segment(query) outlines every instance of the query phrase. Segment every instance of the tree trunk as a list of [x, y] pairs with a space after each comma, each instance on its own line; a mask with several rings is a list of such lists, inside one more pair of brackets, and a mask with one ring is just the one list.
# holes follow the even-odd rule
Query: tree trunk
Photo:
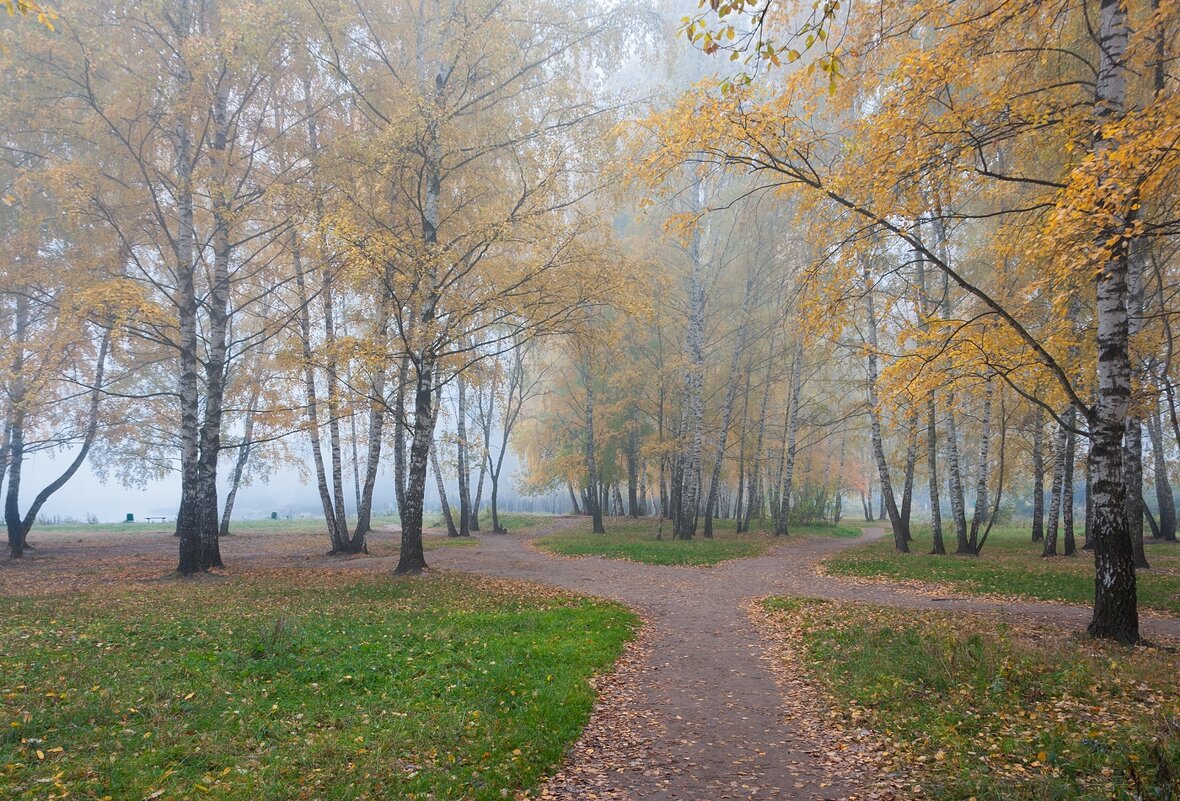
[[891, 523], [896, 551], [908, 552], [909, 534], [906, 530], [892, 490], [891, 480], [884, 452], [879, 411], [879, 401], [877, 387], [878, 367], [877, 369], [878, 349], [877, 324], [875, 315], [873, 287], [869, 271], [866, 265], [863, 275], [866, 294], [868, 347], [868, 371], [867, 380], [871, 443], [878, 472], [883, 504], [886, 508]]
[[791, 377], [790, 417], [785, 448], [785, 462], [780, 493], [780, 503], [775, 532], [775, 536], [787, 536], [789, 532], [790, 507], [796, 452], [796, 443], [799, 424], [803, 346], [801, 336], [797, 335]]
[[627, 469], [627, 485], [628, 489], [627, 506], [627, 515], [633, 518], [640, 517], [639, 498], [639, 439], [638, 422], [635, 418], [635, 411], [634, 406], [629, 415], [625, 454]]
[[[381, 363], [377, 368], [371, 387], [371, 392], [367, 430], [367, 443], [364, 478], [357, 510], [357, 519], [353, 539], [366, 538], [371, 526], [373, 499], [376, 482], [379, 472], [385, 420], [385, 405], [386, 365]], [[384, 318], [378, 326], [379, 333], [384, 331]], [[396, 414], [400, 416], [402, 409], [395, 409]]]
[[292, 231], [292, 256], [300, 307], [298, 318], [301, 341], [308, 430], [318, 491], [330, 541], [330, 554], [342, 553], [343, 549], [335, 513], [335, 505], [329, 487], [322, 452], [318, 411], [318, 393], [316, 388], [314, 366], [311, 343], [310, 303], [303, 266], [301, 246], [297, 234]]
[[205, 406], [199, 434], [198, 493], [202, 562], [205, 568], [223, 566], [219, 551], [220, 507], [218, 501], [217, 476], [221, 446], [221, 432], [225, 389], [230, 286], [229, 269], [232, 248], [230, 237], [229, 177], [226, 164], [228, 139], [228, 86], [226, 78], [226, 66], [223, 60], [220, 78], [214, 98], [211, 152], [216, 183], [212, 192], [213, 232], [212, 236], [213, 258], [212, 284], [205, 305], [209, 313], [208, 350], [205, 362]]
[[[1092, 445], [1090, 456], [1093, 484], [1094, 549], [1096, 570], [1094, 611], [1088, 628], [1091, 635], [1133, 645], [1139, 640], [1136, 581], [1133, 552], [1126, 516], [1126, 484], [1123, 473], [1122, 446], [1131, 388], [1131, 370], [1129, 354], [1128, 284], [1128, 242], [1125, 236], [1133, 214], [1132, 207], [1111, 209], [1113, 220], [1096, 238], [1096, 246], [1108, 253], [1097, 278], [1096, 307], [1098, 370], [1098, 394], [1092, 417]], [[1122, 116], [1125, 104], [1125, 61], [1128, 36], [1126, 10], [1121, 0], [1100, 0], [1098, 50], [1100, 54], [1096, 96], [1096, 128]], [[1124, 198], [1125, 193], [1100, 174], [1097, 198]], [[1100, 164], [1117, 143], [1099, 137], [1093, 149]]]
[[[598, 489], [598, 476], [595, 451], [594, 422], [594, 397], [592, 364], [589, 356], [587, 356], [583, 368], [583, 373], [586, 395], [584, 407], [585, 437], [585, 461], [587, 473], [587, 498], [589, 509], [593, 522], [593, 533], [605, 533]], [[495, 492], [495, 483], [493, 483], [493, 495]]]
[[1143, 477], [1142, 470], [1142, 424], [1134, 415], [1127, 417], [1124, 441], [1124, 455], [1127, 509], [1126, 513], [1133, 552], [1134, 565], [1139, 569], [1150, 569], [1144, 549], [1143, 533], [1144, 507], [1142, 496]]
[[932, 547], [932, 553], [941, 555], [946, 553], [942, 530], [938, 470], [937, 423], [936, 407], [934, 400], [930, 399], [927, 404], [927, 463], [929, 478], [929, 491], [931, 507]]
[[439, 463], [436, 442], [432, 441], [430, 459], [440, 503], [440, 509], [446, 524], [448, 537], [457, 538], [460, 534], [454, 520], [448, 500], [444, 480]]
[[[399, 511], [402, 532], [399, 561], [395, 571], [397, 575], [420, 573], [426, 566], [422, 542], [423, 503], [429, 456], [433, 441], [434, 415], [433, 376], [436, 364], [432, 348], [426, 346], [420, 353], [416, 366], [414, 405], [415, 410], [404, 495]], [[423, 323], [429, 325], [433, 320], [433, 302], [429, 301]]]
[[1032, 528], [1032, 542], [1042, 542], [1044, 537], [1044, 478], [1045, 474], [1043, 449], [1044, 431], [1044, 411], [1039, 406], [1035, 409], [1032, 449], [1033, 491]]
[[7, 434], [8, 444], [8, 483], [5, 500], [5, 520], [11, 557], [15, 559], [23, 557], [25, 539], [19, 502], [24, 454], [25, 405], [27, 388], [24, 374], [29, 321], [28, 296], [25, 292], [19, 292], [16, 296], [12, 349], [14, 354], [10, 370], [11, 384], [9, 403], [10, 415]]
[[1074, 505], [1075, 485], [1074, 478], [1076, 459], [1076, 433], [1072, 430], [1076, 425], [1076, 410], [1071, 407], [1068, 411], [1066, 419], [1069, 429], [1066, 439], [1066, 451], [1063, 476], [1061, 505], [1062, 511], [1063, 551], [1064, 556], [1072, 556], [1077, 553], [1074, 523]]
[[1043, 543], [1042, 556], [1048, 557], [1057, 555], [1057, 543], [1062, 505], [1063, 491], [1067, 457], [1067, 433], [1064, 427], [1059, 427], [1056, 436], [1054, 446], [1054, 464], [1047, 524]]
[[[703, 277], [704, 265], [700, 250], [701, 235], [698, 227], [694, 227], [689, 250], [691, 265], [689, 285], [689, 317], [686, 334], [685, 348], [688, 365], [685, 381], [685, 422], [682, 428], [688, 431], [688, 450], [683, 455], [683, 476], [681, 480], [680, 498], [675, 535], [678, 539], [689, 540], [695, 537], [702, 477], [703, 426], [704, 324], [704, 294]], [[693, 209], [702, 209], [704, 202], [704, 185], [698, 178], [693, 191]]]
[[[774, 360], [768, 358], [766, 374], [764, 378], [762, 397], [760, 402], [757, 433], [747, 481], [748, 487], [748, 496], [743, 531], [749, 531], [751, 517], [756, 513], [760, 520], [762, 516], [763, 500], [760, 485], [760, 481], [769, 395], [771, 384], [771, 373]], [[772, 335], [769, 349], [773, 354], [777, 343]]]
[[[176, 300], [178, 319], [180, 435], [181, 451], [181, 495], [176, 524], [179, 543], [178, 575], [187, 576], [207, 570], [201, 539], [201, 523], [199, 505], [199, 413], [197, 317], [198, 303], [195, 286], [195, 246], [193, 175], [194, 161], [189, 123], [183, 116], [176, 124], [176, 148], [178, 233], [174, 253], [177, 277]], [[192, 26], [193, 11], [190, 0], [179, 0], [177, 27], [182, 44], [188, 39]], [[194, 80], [181, 55], [176, 78], [184, 95]]]
[[458, 489], [459, 499], [459, 536], [470, 537], [470, 519], [471, 509], [467, 460], [466, 423], [466, 383], [461, 373], [456, 378], [457, 409], [456, 420]]
[[238, 490], [245, 472], [253, 445], [253, 436], [256, 411], [262, 386], [256, 382], [247, 407], [244, 423], [243, 437], [241, 441], [231, 476], [229, 488], [222, 513], [219, 531], [219, 537], [229, 536], [230, 531], [230, 524]]
[[707, 539], [713, 539], [713, 516], [717, 502], [720, 485], [720, 476], [727, 444], [734, 403], [736, 399], [738, 386], [738, 372], [745, 347], [749, 309], [754, 289], [754, 272], [752, 268], [748, 268], [743, 296], [739, 311], [739, 321], [728, 373], [726, 394], [722, 412], [722, 419], [718, 437], [717, 452], [710, 478], [709, 490], [706, 503], [704, 529], [703, 536]]
[[908, 442], [904, 476], [903, 493], [900, 514], [907, 540], [912, 542], [911, 523], [911, 516], [914, 480], [918, 449], [918, 418], [916, 409], [910, 416], [908, 422]]
[[967, 532], [964, 489], [961, 463], [958, 446], [958, 436], [953, 393], [948, 398], [947, 421], [948, 475], [948, 491], [950, 495], [950, 504], [955, 527], [957, 553], [970, 553], [970, 547]]
[[969, 542], [969, 555], [978, 554], [978, 537], [981, 525], [986, 521], [988, 513], [988, 487], [990, 476], [989, 449], [994, 386], [990, 378], [985, 385], [979, 456], [977, 464], [975, 503], [970, 527]]
[[1158, 522], [1159, 538], [1172, 543], [1177, 540], [1177, 531], [1176, 508], [1168, 473], [1165, 451], [1165, 439], [1158, 409], [1147, 417], [1147, 426], [1153, 454], [1154, 479], [1159, 517]]

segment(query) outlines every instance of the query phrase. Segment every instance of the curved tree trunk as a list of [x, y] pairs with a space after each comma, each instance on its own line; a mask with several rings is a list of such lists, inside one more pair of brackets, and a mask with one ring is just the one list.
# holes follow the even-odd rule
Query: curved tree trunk
[[979, 455], [977, 464], [975, 505], [972, 516], [968, 545], [970, 555], [978, 554], [978, 539], [981, 525], [986, 521], [988, 514], [988, 487], [990, 475], [989, 449], [994, 387], [990, 378], [985, 385]]
[[903, 553], [908, 552], [908, 535], [893, 493], [890, 475], [884, 451], [879, 412], [879, 401], [877, 387], [878, 369], [877, 364], [878, 352], [877, 324], [875, 314], [873, 287], [867, 265], [863, 274], [866, 295], [868, 346], [868, 360], [867, 380], [871, 443], [881, 488], [882, 502], [888, 513], [892, 528], [896, 550]]

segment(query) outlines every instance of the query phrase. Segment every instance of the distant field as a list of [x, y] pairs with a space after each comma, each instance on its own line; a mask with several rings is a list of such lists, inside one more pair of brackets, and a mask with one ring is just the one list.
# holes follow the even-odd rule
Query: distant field
[[[928, 526], [916, 528], [910, 554], [897, 553], [890, 538], [854, 548], [832, 557], [824, 563], [831, 575], [876, 577], [933, 582], [966, 593], [1021, 596], [1044, 600], [1088, 604], [1093, 601], [1094, 568], [1092, 554], [1080, 550], [1076, 556], [1041, 558], [1041, 543], [1031, 543], [1029, 529], [1023, 526], [995, 527], [980, 557], [930, 556], [931, 540]], [[1140, 605], [1145, 608], [1180, 614], [1180, 545], [1147, 541], [1146, 554], [1152, 569], [1139, 572], [1137, 578]], [[948, 540], [947, 547], [953, 550], [953, 540]]]
[[[32, 538], [38, 533], [59, 533], [130, 534], [171, 532], [175, 531], [175, 518], [171, 517], [164, 522], [139, 520], [133, 523], [122, 522], [89, 524], [84, 522], [69, 522], [45, 524], [37, 523], [34, 528]], [[281, 516], [276, 520], [266, 519], [240, 520], [231, 520], [230, 535], [241, 533], [261, 534], [270, 533], [315, 533], [325, 529], [323, 517], [314, 516], [285, 518]], [[372, 523], [374, 527], [399, 524], [399, 518], [395, 515], [373, 517]], [[350, 523], [356, 522], [350, 518]]]
[[450, 576], [411, 580], [365, 574], [301, 574], [298, 580], [248, 579], [159, 582], [147, 590], [58, 595], [50, 615], [41, 599], [4, 597], [0, 658], [0, 799], [210, 799], [264, 801], [299, 798], [465, 799], [495, 801], [533, 786], [562, 756], [587, 721], [594, 698], [590, 677], [609, 669], [633, 631], [635, 616], [618, 606], [502, 581]]
[[733, 520], [715, 520], [714, 539], [702, 538], [699, 528], [696, 538], [686, 541], [673, 539], [670, 521], [663, 521], [662, 530], [659, 519], [608, 518], [605, 522], [606, 535], [593, 534], [591, 520], [587, 517], [584, 522], [555, 534], [537, 539], [534, 544], [545, 550], [567, 556], [600, 556], [658, 565], [707, 566], [734, 559], [757, 556], [793, 537], [822, 536], [855, 537], [860, 535], [860, 529], [851, 526], [826, 524], [793, 527], [791, 535], [785, 539], [777, 539], [765, 531], [735, 534]]

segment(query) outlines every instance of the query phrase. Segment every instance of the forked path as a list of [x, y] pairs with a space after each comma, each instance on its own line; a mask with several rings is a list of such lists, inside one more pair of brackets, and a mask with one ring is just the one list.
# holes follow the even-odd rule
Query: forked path
[[[794, 541], [763, 556], [705, 568], [664, 567], [591, 557], [572, 559], [549, 556], [527, 547], [527, 540], [577, 523], [566, 518], [547, 530], [526, 535], [484, 536], [479, 547], [443, 549], [428, 554], [432, 567], [530, 580], [621, 602], [643, 613], [650, 627], [645, 647], [622, 695], [639, 713], [630, 724], [644, 728], [641, 754], [594, 766], [609, 754], [576, 754], [567, 787], [550, 787], [556, 797], [585, 798], [591, 785], [598, 797], [658, 801], [719, 801], [723, 799], [840, 799], [865, 797], [861, 781], [838, 770], [794, 708], [790, 716], [765, 658], [765, 647], [743, 607], [752, 599], [776, 593], [865, 601], [903, 607], [1010, 613], [1078, 628], [1086, 623], [1085, 609], [1051, 604], [998, 602], [987, 599], [939, 599], [888, 586], [846, 582], [816, 574], [816, 566], [827, 556], [862, 541], [820, 538]], [[1180, 620], [1144, 620], [1145, 636], [1180, 637]], [[592, 785], [578, 777], [578, 764], [595, 778]], [[880, 529], [869, 529], [866, 538], [882, 535]]]

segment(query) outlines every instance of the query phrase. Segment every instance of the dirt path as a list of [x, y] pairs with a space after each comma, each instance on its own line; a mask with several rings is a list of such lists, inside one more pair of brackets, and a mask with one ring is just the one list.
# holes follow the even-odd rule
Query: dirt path
[[[636, 684], [620, 694], [635, 705], [634, 716], [647, 722], [644, 759], [625, 761], [607, 771], [593, 764], [587, 766], [592, 773], [613, 775], [609, 797], [650, 800], [715, 801], [722, 799], [841, 799], [861, 796], [851, 779], [830, 774], [819, 746], [785, 720], [782, 694], [764, 659], [764, 646], [742, 606], [749, 599], [775, 590], [772, 577], [791, 564], [790, 556], [807, 553], [807, 562], [834, 549], [830, 541], [810, 541], [767, 557], [708, 568], [659, 567], [595, 558], [564, 559], [549, 556], [526, 547], [525, 536], [484, 537], [481, 547], [437, 551], [429, 555], [431, 567], [469, 571], [540, 582], [622, 602], [642, 613], [650, 626], [641, 662], [633, 672]], [[576, 774], [554, 792], [558, 797], [583, 798]], [[578, 522], [573, 519], [527, 537], [532, 538]]]

